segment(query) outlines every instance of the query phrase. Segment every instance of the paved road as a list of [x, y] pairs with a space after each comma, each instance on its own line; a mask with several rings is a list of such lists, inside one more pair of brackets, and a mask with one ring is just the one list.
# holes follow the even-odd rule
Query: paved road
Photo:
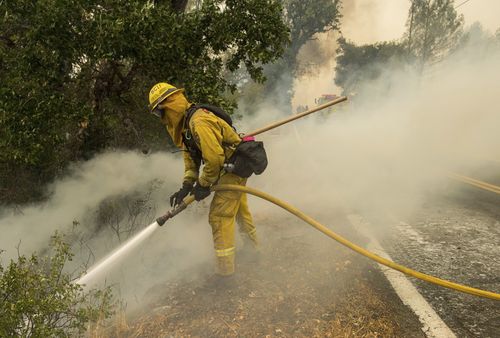
[[[394, 229], [388, 237], [382, 240], [382, 244], [396, 261], [420, 271], [463, 284], [500, 293], [500, 195], [465, 186], [458, 192], [430, 196], [418, 212], [406, 220], [394, 219]], [[500, 302], [464, 294], [412, 279], [417, 288], [458, 337], [500, 337]]]

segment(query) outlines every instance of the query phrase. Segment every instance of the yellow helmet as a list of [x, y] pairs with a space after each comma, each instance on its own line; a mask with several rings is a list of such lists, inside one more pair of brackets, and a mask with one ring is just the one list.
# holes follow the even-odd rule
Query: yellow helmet
[[157, 106], [164, 100], [168, 97], [175, 93], [180, 91], [184, 91], [184, 89], [180, 89], [170, 84], [163, 82], [161, 82], [154, 85], [151, 89], [149, 93], [149, 109], [151, 113], [155, 113]]

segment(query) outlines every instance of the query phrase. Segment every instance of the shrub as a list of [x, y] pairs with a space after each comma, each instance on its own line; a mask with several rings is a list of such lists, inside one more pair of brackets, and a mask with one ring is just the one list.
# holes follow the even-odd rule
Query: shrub
[[18, 255], [17, 261], [12, 260], [5, 268], [0, 261], [0, 337], [70, 337], [82, 335], [87, 329], [89, 324], [111, 317], [113, 306], [111, 288], [106, 289], [85, 291], [82, 286], [73, 282], [71, 274], [64, 272], [66, 264], [74, 257], [65, 241], [57, 233], [52, 237], [49, 252], [45, 255], [32, 254], [31, 256]]

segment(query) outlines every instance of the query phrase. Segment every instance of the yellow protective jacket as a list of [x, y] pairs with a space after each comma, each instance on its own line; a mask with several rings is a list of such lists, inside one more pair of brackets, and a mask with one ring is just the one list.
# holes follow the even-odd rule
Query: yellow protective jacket
[[200, 175], [198, 171], [199, 169], [187, 151], [184, 152], [184, 162], [185, 166], [184, 181], [190, 182], [194, 182], [198, 179], [199, 183], [203, 186], [209, 186], [215, 183], [218, 179], [224, 163], [233, 153], [236, 147], [242, 141], [239, 136], [229, 124], [206, 109], [199, 108], [192, 116], [189, 122], [189, 126], [184, 127], [189, 128], [196, 143], [202, 154], [204, 165]]

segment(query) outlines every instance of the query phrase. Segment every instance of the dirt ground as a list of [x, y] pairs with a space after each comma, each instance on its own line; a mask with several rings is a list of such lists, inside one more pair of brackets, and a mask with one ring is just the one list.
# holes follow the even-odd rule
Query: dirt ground
[[[145, 297], [146, 306], [139, 312], [130, 315], [106, 330], [106, 337], [320, 337], [423, 337], [420, 323], [416, 317], [398, 298], [374, 263], [348, 250], [307, 225], [287, 216], [257, 219], [262, 246], [258, 256], [250, 249], [237, 252], [237, 272], [232, 280], [222, 286], [215, 283], [213, 276], [187, 282], [179, 281], [156, 286], [148, 291]], [[364, 239], [353, 234], [347, 226], [348, 222], [340, 216], [330, 222], [331, 228], [363, 246]]]

